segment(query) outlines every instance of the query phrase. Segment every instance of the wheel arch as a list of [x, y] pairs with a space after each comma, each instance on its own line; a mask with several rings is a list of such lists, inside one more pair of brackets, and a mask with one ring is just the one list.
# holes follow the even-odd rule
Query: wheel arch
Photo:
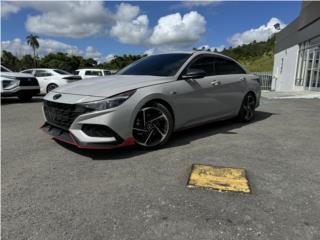
[[253, 94], [253, 95], [255, 99], [256, 102], [257, 98], [256, 94], [253, 90], [249, 90], [245, 95], [244, 97], [249, 94]]
[[174, 113], [174, 108], [172, 104], [169, 99], [167, 99], [164, 95], [160, 94], [153, 94], [146, 97], [142, 100], [137, 105], [133, 113], [131, 121], [131, 125], [133, 125], [135, 119], [138, 113], [142, 107], [153, 102], [157, 102], [162, 104], [163, 105], [168, 109], [172, 116], [173, 122], [174, 127], [175, 125], [176, 120], [175, 116], [176, 117]]
[[146, 103], [145, 102], [144, 106], [153, 102], [157, 102], [163, 105], [168, 109], [172, 116], [174, 124], [175, 122], [175, 116], [174, 111], [171, 105], [165, 100], [160, 98], [157, 98], [150, 100]]

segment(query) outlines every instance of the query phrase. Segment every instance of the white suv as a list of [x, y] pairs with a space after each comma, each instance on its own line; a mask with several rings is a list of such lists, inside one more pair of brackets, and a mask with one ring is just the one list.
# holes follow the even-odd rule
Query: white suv
[[79, 69], [75, 71], [75, 73], [83, 78], [88, 78], [99, 77], [103, 76], [110, 75], [113, 73], [111, 70], [97, 69]]
[[38, 82], [36, 78], [29, 74], [25, 74], [21, 73], [13, 72], [7, 68], [1, 65], [1, 96], [7, 97], [16, 96], [20, 99], [24, 101], [28, 101], [29, 100], [34, 96], [40, 93], [40, 88]]
[[31, 74], [36, 77], [38, 81], [40, 86], [40, 90], [41, 94], [45, 94], [56, 88], [75, 81], [80, 80], [81, 80], [81, 77], [72, 74], [60, 69], [59, 69], [38, 68], [34, 69], [29, 69], [21, 71], [22, 73], [26, 73]]

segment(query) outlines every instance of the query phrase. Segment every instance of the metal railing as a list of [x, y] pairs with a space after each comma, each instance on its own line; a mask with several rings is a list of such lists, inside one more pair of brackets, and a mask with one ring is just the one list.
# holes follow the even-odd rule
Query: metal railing
[[254, 74], [258, 76], [259, 76], [261, 84], [261, 90], [266, 90], [271, 91], [272, 77], [272, 72], [255, 72], [251, 73]]

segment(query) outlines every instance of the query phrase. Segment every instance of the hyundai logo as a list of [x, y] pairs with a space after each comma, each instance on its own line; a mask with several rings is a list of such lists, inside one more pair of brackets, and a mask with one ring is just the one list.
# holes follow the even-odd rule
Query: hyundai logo
[[53, 98], [54, 100], [59, 99], [62, 95], [61, 94], [57, 94], [53, 96]]

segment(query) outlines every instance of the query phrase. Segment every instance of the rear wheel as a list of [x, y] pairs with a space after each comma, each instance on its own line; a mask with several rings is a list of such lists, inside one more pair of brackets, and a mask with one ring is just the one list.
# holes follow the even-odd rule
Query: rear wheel
[[143, 107], [138, 113], [134, 122], [132, 133], [136, 143], [141, 146], [147, 148], [156, 148], [160, 146], [165, 144], [169, 139], [172, 134], [173, 128], [173, 119], [172, 115], [168, 109], [163, 105], [159, 103], [155, 102], [147, 105]]
[[46, 90], [47, 92], [48, 93], [54, 89], [58, 87], [58, 85], [53, 83], [52, 83], [48, 85]]
[[254, 94], [252, 93], [248, 93], [244, 98], [238, 116], [239, 121], [244, 122], [248, 122], [252, 120], [254, 116], [256, 104], [256, 100]]

